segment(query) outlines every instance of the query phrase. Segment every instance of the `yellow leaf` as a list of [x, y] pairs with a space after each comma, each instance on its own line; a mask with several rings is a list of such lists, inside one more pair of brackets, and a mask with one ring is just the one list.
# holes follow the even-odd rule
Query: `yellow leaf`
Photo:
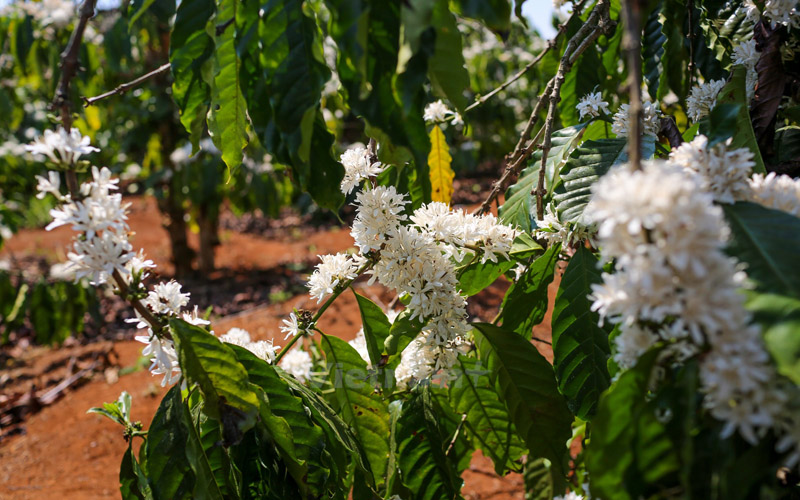
[[92, 131], [98, 131], [101, 127], [101, 123], [99, 110], [97, 106], [90, 106], [86, 108], [85, 107], [84, 111], [87, 123]]
[[429, 172], [432, 190], [432, 200], [450, 204], [453, 192], [453, 186], [454, 172], [451, 167], [452, 157], [450, 156], [449, 149], [446, 139], [440, 127], [436, 124], [430, 132], [431, 150], [428, 157]]

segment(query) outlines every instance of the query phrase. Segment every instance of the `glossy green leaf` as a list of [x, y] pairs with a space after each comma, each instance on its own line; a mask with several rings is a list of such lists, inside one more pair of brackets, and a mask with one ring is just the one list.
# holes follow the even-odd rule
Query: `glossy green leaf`
[[523, 474], [526, 495], [525, 500], [551, 500], [554, 496], [552, 480], [550, 472], [550, 468], [545, 459], [540, 458], [526, 462]]
[[495, 388], [506, 406], [512, 422], [530, 450], [529, 459], [546, 458], [551, 462], [556, 491], [560, 491], [566, 478], [568, 454], [568, 441], [571, 435], [571, 425], [573, 418], [562, 395], [558, 391], [553, 368], [529, 341], [511, 331], [491, 325], [478, 323], [473, 325], [475, 341], [481, 361], [485, 363]]
[[592, 302], [588, 297], [591, 292], [591, 285], [602, 282], [598, 265], [598, 258], [589, 250], [580, 245], [572, 257], [562, 277], [555, 303], [552, 318], [552, 344], [554, 356], [554, 368], [561, 393], [566, 397], [571, 411], [581, 419], [589, 420], [596, 410], [596, 406], [601, 394], [610, 384], [610, 377], [607, 367], [607, 361], [610, 355], [608, 337], [610, 329], [598, 326], [600, 316], [591, 310]]
[[542, 322], [548, 307], [548, 285], [553, 282], [555, 268], [560, 250], [560, 245], [556, 245], [549, 248], [544, 254], [534, 261], [517, 281], [510, 287], [505, 296], [501, 308], [501, 316], [503, 328], [509, 331], [513, 331], [527, 339], [531, 338], [533, 327]]
[[323, 335], [321, 341], [322, 348], [325, 353], [330, 382], [333, 384], [337, 410], [342, 414], [344, 421], [349, 424], [364, 449], [377, 488], [384, 484], [388, 467], [390, 430], [387, 404], [375, 391], [367, 369], [366, 363], [354, 348], [344, 341], [335, 337]]
[[455, 18], [449, 9], [449, 0], [437, 0], [433, 8], [431, 24], [436, 29], [435, 49], [430, 59], [428, 73], [433, 88], [440, 96], [445, 97], [454, 105], [457, 110], [462, 111], [468, 102], [463, 92], [468, 89], [470, 85], [469, 75], [465, 66], [462, 48], [462, 36], [457, 27]]
[[397, 444], [396, 459], [402, 481], [411, 493], [409, 500], [433, 500], [457, 498], [462, 484], [455, 457], [445, 454], [455, 432], [456, 425], [443, 418], [428, 390], [419, 390], [411, 400], [403, 404], [402, 411], [397, 420], [395, 440]]
[[231, 495], [233, 490], [226, 488], [228, 495], [224, 497], [218, 485], [214, 470], [211, 466], [199, 432], [195, 425], [189, 410], [186, 404], [182, 404], [181, 407], [184, 421], [184, 425], [187, 430], [187, 436], [186, 457], [194, 473], [196, 480], [194, 484], [193, 494], [193, 498], [200, 500], [221, 500], [224, 498], [235, 498], [239, 495]]
[[789, 378], [796, 384], [800, 384], [800, 329], [800, 299], [774, 294], [749, 291], [746, 306], [754, 315], [754, 320], [761, 325], [765, 343], [780, 373]]
[[[475, 262], [472, 262], [459, 267], [457, 271], [460, 292], [466, 296], [472, 296], [478, 293], [496, 281], [502, 275], [512, 268], [516, 263], [512, 260], [501, 260], [498, 262], [481, 262], [478, 257]], [[468, 262], [472, 257], [467, 257]]]
[[[553, 196], [560, 219], [574, 222], [580, 220], [584, 210], [591, 196], [591, 187], [601, 176], [605, 175], [612, 166], [627, 162], [627, 140], [623, 138], [611, 139], [589, 140], [573, 151], [561, 171], [561, 182], [556, 188]], [[653, 136], [644, 136], [642, 142], [642, 157], [646, 159], [653, 156], [655, 148], [655, 142]]]
[[456, 363], [450, 370], [451, 380], [448, 385], [450, 403], [455, 412], [467, 415], [466, 422], [474, 445], [482, 450], [484, 454], [492, 459], [497, 473], [502, 476], [506, 471], [514, 469], [514, 464], [525, 452], [525, 448], [514, 428], [505, 405], [501, 402], [490, 377], [488, 369], [478, 359], [459, 355]]
[[177, 384], [164, 396], [149, 428], [145, 449], [147, 474], [154, 498], [186, 499], [191, 497], [195, 480], [194, 474], [185, 453], [188, 439], [188, 429], [184, 426], [183, 407], [180, 388]]
[[206, 26], [216, 10], [213, 0], [195, 0], [180, 3], [171, 34], [170, 61], [173, 78], [172, 96], [180, 111], [180, 120], [190, 136], [194, 153], [198, 150], [201, 137], [205, 129], [206, 117], [210, 100], [210, 87], [203, 78], [203, 72], [208, 70], [215, 45], [213, 40], [206, 31]]
[[386, 339], [390, 334], [391, 324], [386, 315], [380, 307], [369, 299], [354, 292], [358, 303], [366, 342], [371, 364], [374, 367], [379, 366], [384, 348]]
[[173, 319], [169, 323], [182, 371], [189, 383], [198, 385], [205, 399], [204, 412], [210, 417], [219, 421], [223, 429], [223, 437], [226, 443], [234, 444], [240, 440], [243, 433], [254, 426], [258, 414], [259, 402], [257, 395], [250, 388], [246, 370], [238, 361], [233, 351], [214, 336], [201, 328], [178, 319]]
[[384, 345], [387, 354], [391, 356], [399, 355], [419, 333], [424, 325], [418, 318], [410, 319], [411, 311], [407, 309], [401, 312], [392, 324], [389, 335], [386, 339]]
[[490, 29], [497, 32], [504, 33], [510, 31], [510, 24], [511, 6], [509, 0], [456, 0], [452, 2], [454, 10], [465, 17], [475, 19], [482, 22]]
[[153, 500], [152, 492], [147, 481], [147, 477], [137, 461], [132, 448], [132, 442], [129, 442], [128, 447], [123, 457], [119, 474], [121, 499], [126, 500]]
[[241, 60], [237, 51], [235, 36], [240, 17], [241, 0], [221, 0], [217, 8], [217, 13], [206, 28], [213, 34], [215, 47], [213, 63], [211, 97], [211, 112], [208, 117], [208, 128], [216, 147], [221, 151], [223, 160], [230, 170], [240, 166], [243, 156], [243, 149], [248, 144], [247, 127], [247, 105], [240, 83]]
[[766, 173], [763, 160], [752, 127], [748, 106], [742, 104], [748, 102], [746, 95], [746, 68], [738, 66], [733, 69], [729, 81], [720, 92], [716, 100], [717, 106], [727, 104], [740, 105], [739, 112], [736, 118], [736, 127], [731, 142], [728, 146], [731, 149], [744, 147], [749, 149], [754, 155], [755, 166], [753, 170], [757, 173]]
[[800, 268], [796, 265], [797, 257], [797, 250], [800, 246], [800, 219], [784, 212], [770, 209], [754, 203], [738, 202], [731, 205], [724, 205], [725, 216], [732, 231], [732, 238], [728, 245], [728, 252], [747, 265], [748, 277], [755, 282], [759, 291], [786, 295], [800, 299]]
[[[528, 165], [521, 173], [515, 184], [508, 189], [504, 202], [499, 211], [499, 217], [502, 222], [519, 228], [525, 231], [530, 231], [532, 214], [535, 213], [535, 197], [530, 194], [537, 187], [542, 155], [542, 151], [537, 149], [529, 160]], [[552, 146], [547, 159], [545, 178], [545, 187], [551, 194], [554, 185], [558, 182], [558, 175], [563, 163], [580, 141], [585, 131], [586, 124], [579, 124], [574, 126], [555, 131], [552, 136]]]

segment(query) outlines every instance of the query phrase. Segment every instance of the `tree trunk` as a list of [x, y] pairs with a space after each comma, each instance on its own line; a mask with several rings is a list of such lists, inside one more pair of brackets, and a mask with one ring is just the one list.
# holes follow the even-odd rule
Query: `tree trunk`
[[219, 222], [218, 211], [204, 204], [200, 208], [198, 218], [199, 233], [200, 241], [199, 264], [200, 271], [205, 274], [212, 272], [215, 268], [215, 249], [220, 243], [218, 235], [218, 228]]

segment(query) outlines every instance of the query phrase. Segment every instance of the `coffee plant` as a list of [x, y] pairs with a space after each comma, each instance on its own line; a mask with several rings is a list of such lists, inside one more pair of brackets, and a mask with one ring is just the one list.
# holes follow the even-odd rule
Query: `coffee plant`
[[[130, 421], [130, 396], [94, 409], [124, 426], [128, 446], [119, 468], [122, 498], [251, 498], [460, 499], [463, 473], [477, 449], [492, 460], [497, 474], [522, 473], [529, 498], [694, 498], [701, 499], [796, 498], [800, 457], [800, 274], [796, 262], [800, 238], [800, 15], [796, 1], [588, 0], [573, 2], [554, 39], [511, 50], [517, 69], [496, 87], [468, 71], [519, 28], [511, 18], [525, 0], [379, 2], [375, 0], [231, 0], [133, 1], [126, 7], [130, 24], [153, 8], [170, 21], [168, 63], [107, 93], [82, 99], [93, 106], [81, 112], [71, 84], [92, 41], [81, 43], [95, 11], [94, 0], [83, 1], [64, 49], [52, 107], [57, 125], [25, 148], [51, 168], [37, 189], [56, 204], [49, 227], [70, 226], [77, 234], [67, 259], [77, 278], [112, 288], [131, 304], [152, 372], [170, 387], [150, 425]], [[103, 154], [79, 128], [89, 109], [113, 102], [120, 94], [166, 74], [194, 155], [208, 133], [226, 168], [216, 178], [245, 170], [251, 151], [266, 152], [319, 207], [337, 212], [346, 202], [356, 210], [351, 231], [357, 252], [323, 256], [307, 283], [316, 310], [296, 310], [283, 322], [286, 344], [252, 340], [243, 329], [217, 335], [174, 280], [149, 286], [150, 259], [131, 245], [119, 180], [92, 160]], [[488, 197], [472, 212], [451, 207], [455, 172], [450, 147], [469, 137], [510, 145]], [[349, 343], [321, 331], [319, 319], [344, 293], [355, 293], [363, 328]], [[488, 105], [514, 97], [527, 118], [498, 138], [471, 121]], [[498, 279], [511, 283], [492, 322], [480, 322], [467, 313], [468, 300]], [[364, 277], [396, 293], [398, 309], [384, 310], [350, 286]], [[532, 329], [542, 323], [551, 308], [552, 364], [533, 344]], [[333, 154], [343, 121], [360, 123], [363, 142]], [[561, 278], [553, 304], [546, 293], [558, 273]]]

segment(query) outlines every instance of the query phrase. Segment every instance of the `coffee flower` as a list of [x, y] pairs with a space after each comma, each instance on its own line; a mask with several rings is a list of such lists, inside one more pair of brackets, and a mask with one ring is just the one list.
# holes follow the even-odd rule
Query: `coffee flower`
[[594, 117], [600, 116], [600, 114], [609, 114], [610, 112], [608, 108], [608, 102], [603, 100], [600, 92], [594, 92], [588, 94], [582, 98], [576, 106], [580, 120], [583, 120], [585, 116]]
[[88, 154], [94, 152], [99, 152], [98, 148], [90, 146], [90, 138], [82, 135], [78, 129], [72, 128], [68, 133], [63, 127], [59, 126], [57, 131], [45, 130], [44, 135], [37, 138], [33, 144], [25, 147], [25, 150], [35, 155], [43, 155], [49, 158], [53, 163], [60, 164], [64, 166], [74, 165], [82, 155]]

